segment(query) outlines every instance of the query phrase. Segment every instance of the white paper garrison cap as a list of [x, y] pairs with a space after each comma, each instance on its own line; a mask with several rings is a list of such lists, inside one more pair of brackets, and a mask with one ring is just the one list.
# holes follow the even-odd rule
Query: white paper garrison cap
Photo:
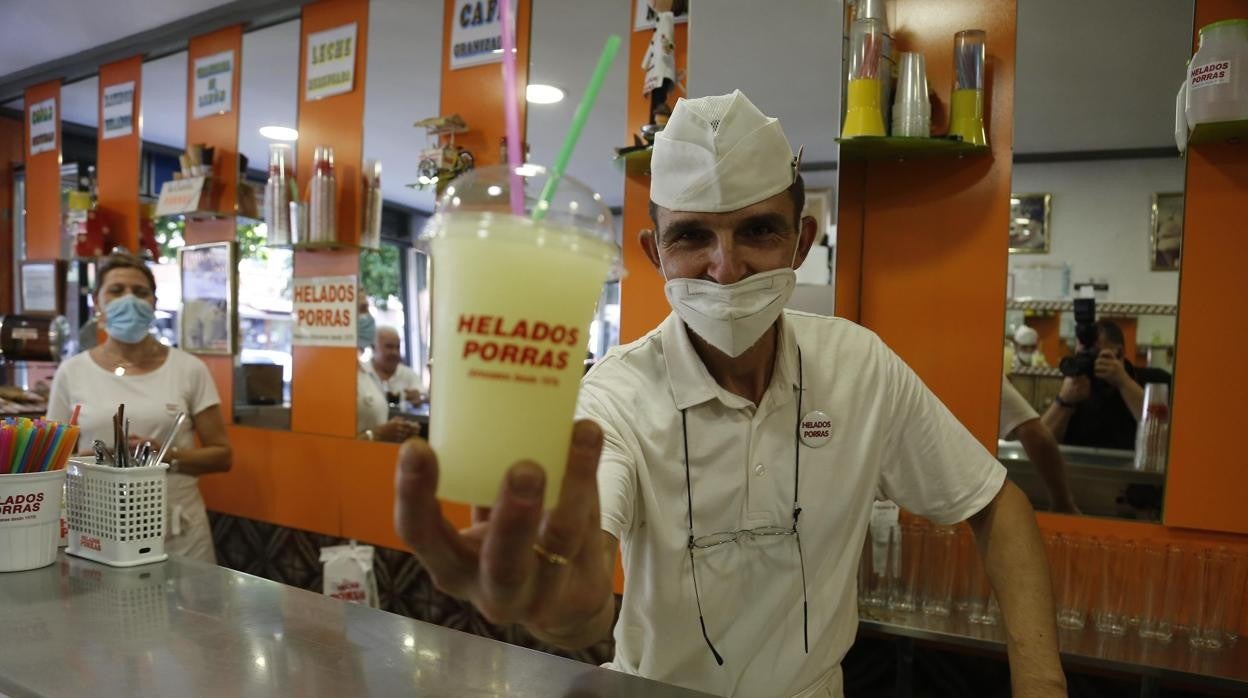
[[1038, 334], [1036, 330], [1026, 325], [1020, 325], [1017, 329], [1014, 335], [1014, 339], [1018, 344], [1027, 345], [1035, 345], [1038, 341]]
[[656, 135], [652, 156], [650, 198], [657, 205], [671, 210], [718, 213], [737, 210], [774, 196], [788, 188], [795, 179], [797, 163], [778, 120], [765, 115], [737, 89], [732, 94], [679, 100], [663, 130]]

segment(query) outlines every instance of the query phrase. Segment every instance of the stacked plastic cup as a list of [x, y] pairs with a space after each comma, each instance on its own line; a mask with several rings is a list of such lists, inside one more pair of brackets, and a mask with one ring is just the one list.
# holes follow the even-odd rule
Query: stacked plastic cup
[[896, 87], [896, 97], [892, 111], [892, 135], [899, 137], [929, 137], [931, 128], [931, 111], [924, 57], [921, 53], [905, 52], [901, 54], [899, 78]]

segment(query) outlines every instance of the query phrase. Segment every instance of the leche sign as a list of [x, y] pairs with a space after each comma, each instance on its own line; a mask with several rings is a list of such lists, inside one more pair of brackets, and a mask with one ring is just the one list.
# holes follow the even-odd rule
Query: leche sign
[[356, 313], [357, 303], [357, 281], [354, 275], [342, 276], [294, 278], [293, 299], [293, 314], [295, 322], [292, 340], [294, 346], [357, 347]]

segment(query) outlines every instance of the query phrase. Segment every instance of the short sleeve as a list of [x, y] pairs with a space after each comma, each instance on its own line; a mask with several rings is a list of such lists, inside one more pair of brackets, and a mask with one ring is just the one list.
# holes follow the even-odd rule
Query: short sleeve
[[974, 437], [901, 359], [881, 343], [879, 350], [884, 387], [892, 416], [886, 459], [881, 468], [879, 488], [886, 496], [912, 512], [941, 524], [951, 524], [965, 520], [982, 510], [999, 492], [1005, 480], [1006, 470]]
[[185, 354], [186, 362], [189, 375], [187, 399], [192, 413], [187, 417], [198, 415], [210, 407], [220, 404], [220, 399], [215, 384], [207, 367], [202, 361], [191, 355]]
[[998, 439], [1006, 439], [1020, 425], [1039, 417], [1036, 411], [1007, 379], [1003, 378], [1002, 387], [999, 432]]
[[621, 430], [626, 429], [616, 413], [588, 387], [583, 386], [578, 400], [576, 418], [593, 420], [603, 430], [604, 440], [598, 470], [598, 483], [602, 529], [619, 540], [623, 540], [626, 533], [631, 529], [637, 494], [636, 466], [621, 435]]
[[70, 369], [70, 363], [66, 362], [61, 364], [55, 372], [48, 401], [46, 418], [58, 422], [68, 422], [72, 416], [72, 406], [70, 402], [70, 388], [71, 378], [67, 375]]

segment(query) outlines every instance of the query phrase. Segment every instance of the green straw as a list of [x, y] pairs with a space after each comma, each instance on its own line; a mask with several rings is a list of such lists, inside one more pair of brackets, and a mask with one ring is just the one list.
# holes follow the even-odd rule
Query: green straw
[[621, 38], [617, 35], [611, 35], [606, 41], [596, 67], [572, 120], [570, 128], [564, 140], [559, 153], [533, 212], [533, 219], [539, 221], [543, 219], [548, 211], [556, 189], [560, 182], [602, 85], [621, 44]]

